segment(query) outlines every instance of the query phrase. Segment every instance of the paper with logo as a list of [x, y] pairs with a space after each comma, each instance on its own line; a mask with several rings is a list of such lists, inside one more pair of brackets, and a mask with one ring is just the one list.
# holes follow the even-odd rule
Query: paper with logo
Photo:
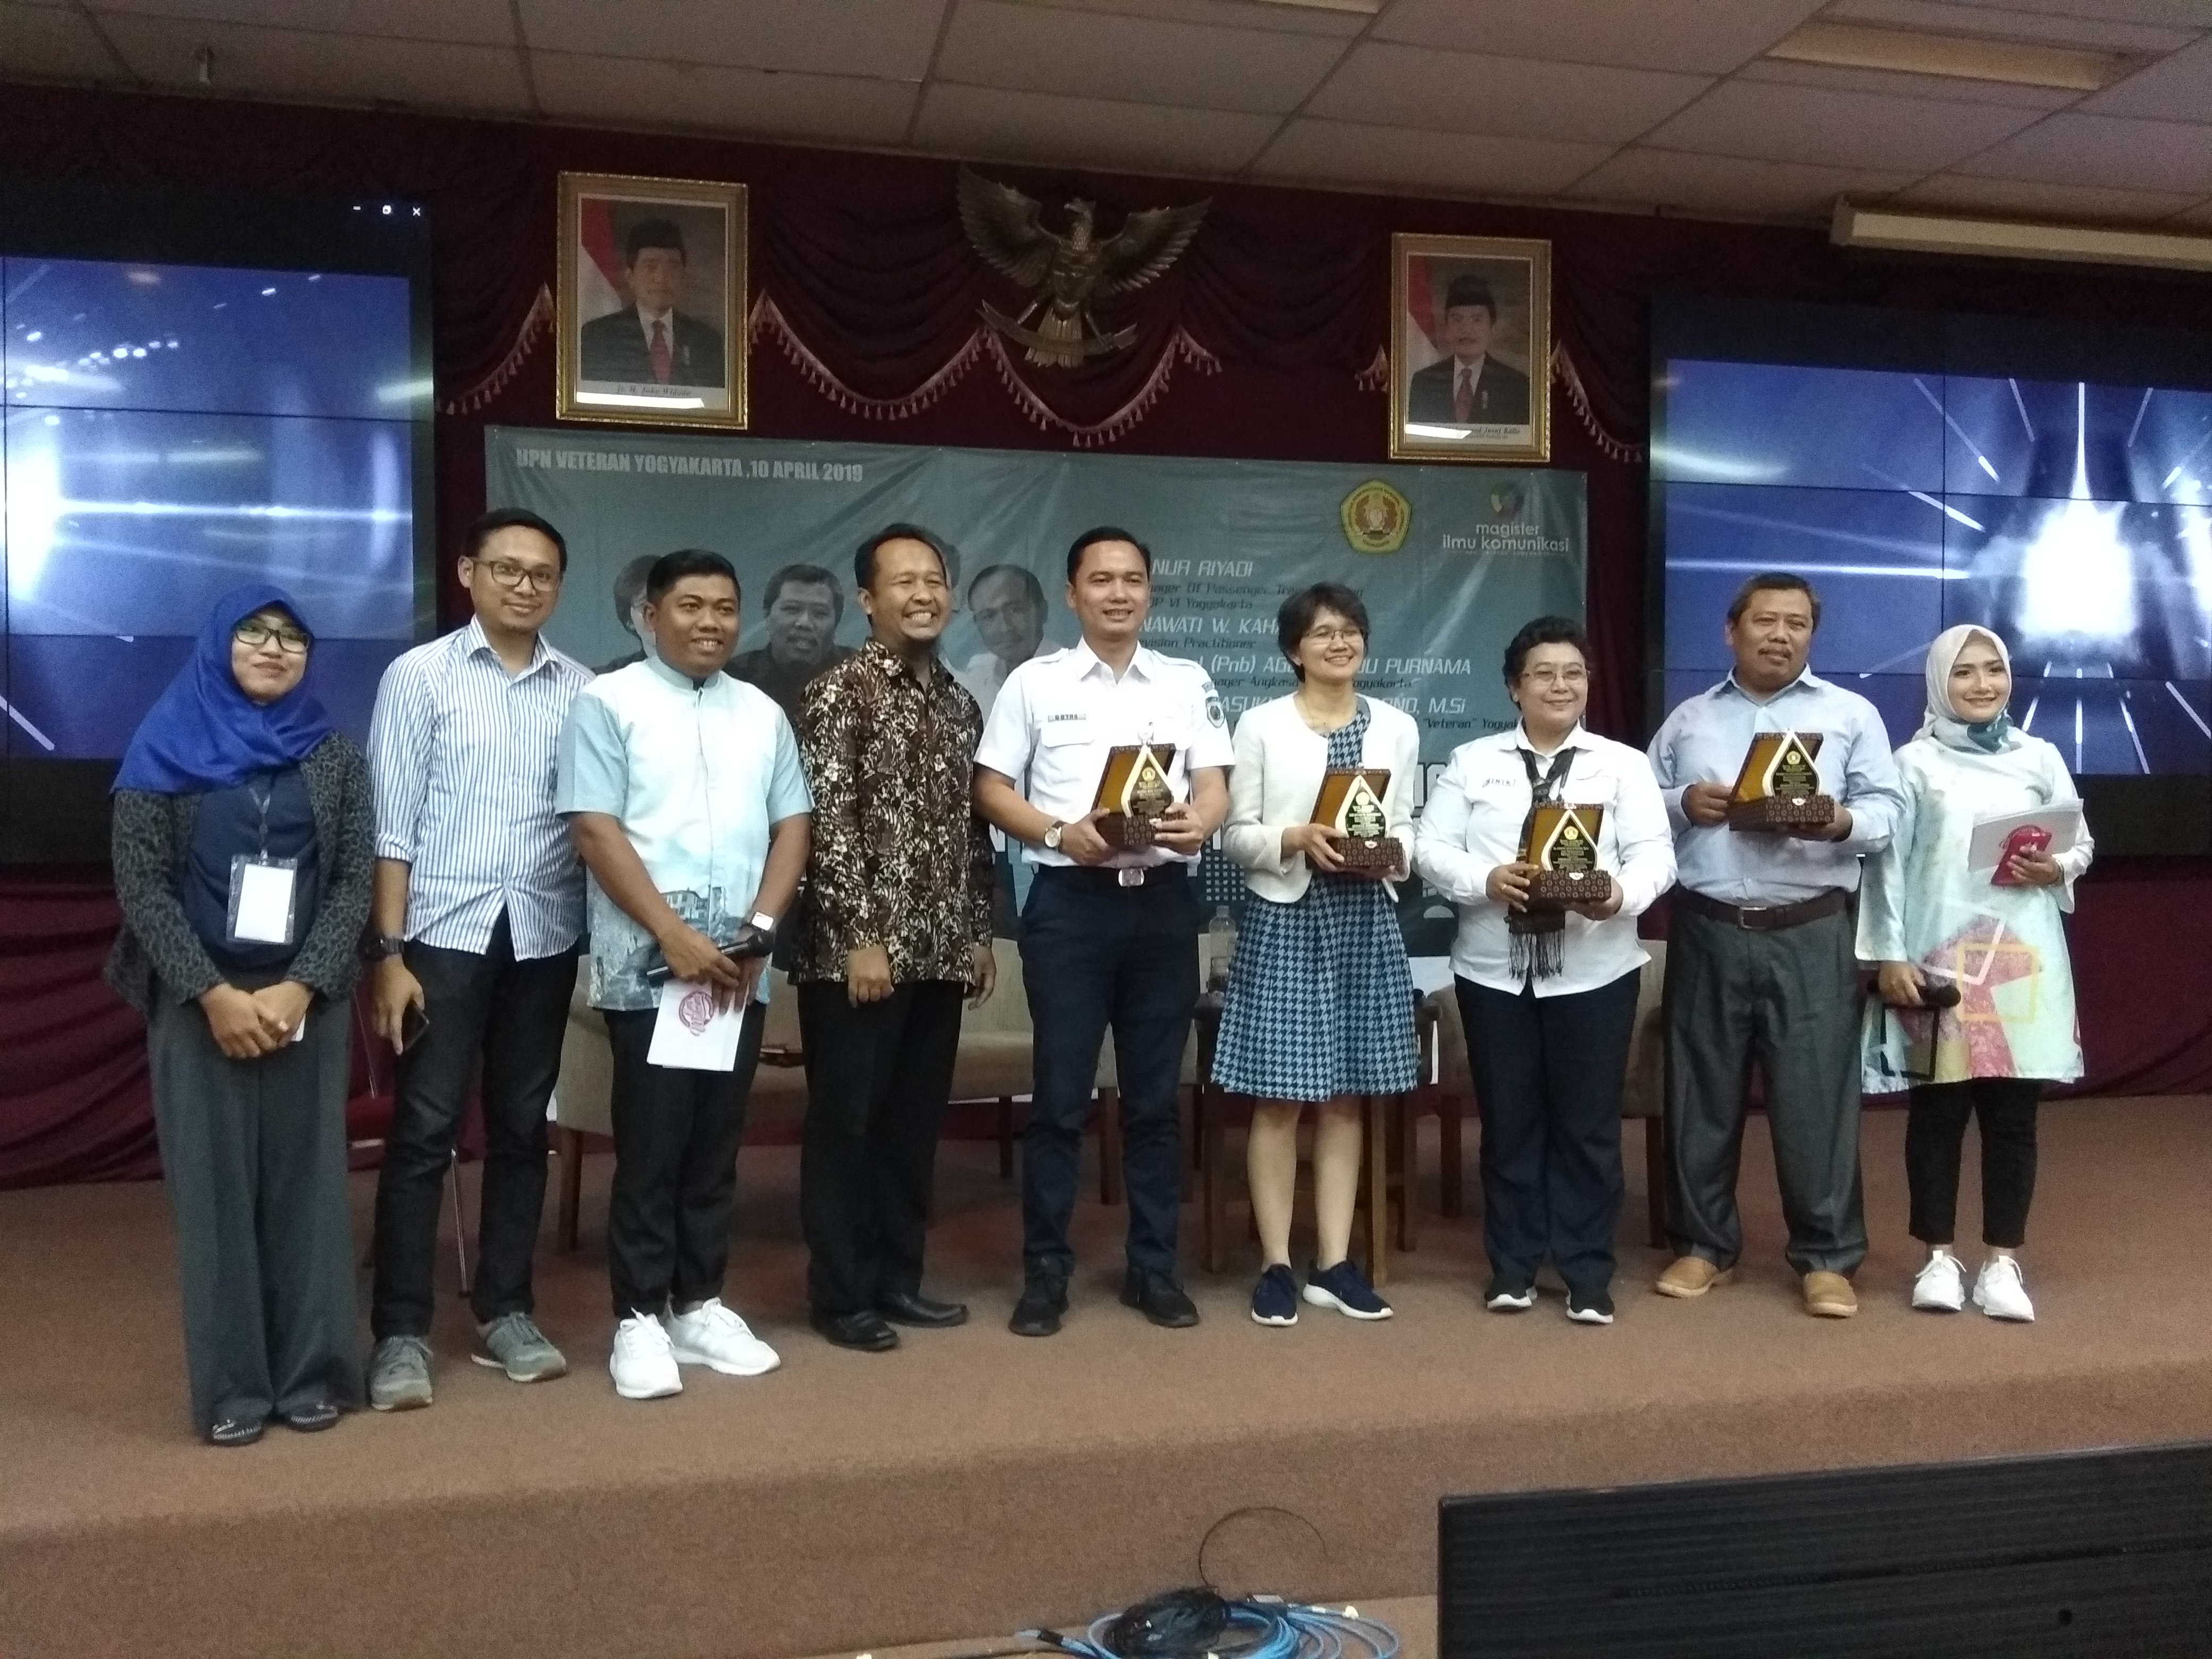
[[718, 1006], [715, 993], [708, 986], [671, 979], [663, 985], [647, 1059], [649, 1064], [672, 1068], [729, 1072], [734, 1068], [744, 1011], [743, 1004]]

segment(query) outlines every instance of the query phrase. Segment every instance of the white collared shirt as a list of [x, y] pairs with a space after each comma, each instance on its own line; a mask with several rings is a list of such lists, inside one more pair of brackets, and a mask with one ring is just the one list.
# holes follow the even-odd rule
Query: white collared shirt
[[[1233, 763], [1233, 748], [1220, 699], [1202, 665], [1139, 646], [1127, 671], [1118, 677], [1085, 642], [1030, 659], [1006, 675], [987, 722], [975, 763], [1013, 780], [1032, 805], [1053, 818], [1069, 823], [1091, 812], [1110, 748], [1148, 742], [1175, 747], [1169, 769], [1170, 787], [1176, 800], [1188, 800], [1190, 769], [1227, 768]], [[1197, 860], [1158, 847], [1115, 855], [1112, 865], [1151, 865]], [[1027, 859], [1041, 865], [1070, 865], [1075, 861], [1061, 852], [1029, 846]]]
[[[1511, 972], [1506, 906], [1486, 897], [1486, 882], [1492, 868], [1516, 861], [1534, 792], [1520, 749], [1533, 749], [1523, 727], [1461, 744], [1430, 793], [1419, 823], [1414, 860], [1420, 873], [1456, 905], [1460, 920], [1451, 955], [1455, 974], [1487, 988], [1517, 994], [1524, 982]], [[1568, 912], [1560, 975], [1528, 981], [1540, 998], [1601, 989], [1648, 960], [1637, 938], [1636, 918], [1674, 882], [1674, 845], [1664, 801], [1642, 752], [1577, 727], [1561, 747], [1576, 750], [1562, 786], [1563, 802], [1605, 807], [1599, 834], [1599, 864], [1620, 886], [1623, 904], [1615, 915], [1601, 921]], [[1540, 757], [1546, 775], [1553, 757]]]

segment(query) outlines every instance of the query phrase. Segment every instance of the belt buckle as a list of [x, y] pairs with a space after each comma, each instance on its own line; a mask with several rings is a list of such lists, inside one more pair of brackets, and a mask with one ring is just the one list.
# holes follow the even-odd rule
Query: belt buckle
[[1125, 889], [1142, 886], [1147, 878], [1145, 866], [1122, 866], [1116, 871], [1118, 884]]
[[1735, 906], [1735, 921], [1740, 931], [1762, 931], [1761, 921], [1778, 906]]

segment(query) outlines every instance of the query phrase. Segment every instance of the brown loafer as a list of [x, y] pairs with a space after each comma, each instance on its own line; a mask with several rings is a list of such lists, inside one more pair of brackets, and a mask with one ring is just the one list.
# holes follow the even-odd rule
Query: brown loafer
[[1810, 1316], [1828, 1318], [1847, 1318], [1856, 1314], [1858, 1306], [1854, 1289], [1844, 1276], [1832, 1272], [1814, 1271], [1803, 1275], [1802, 1285], [1805, 1310]]
[[1722, 1267], [1705, 1259], [1690, 1254], [1677, 1258], [1655, 1281], [1653, 1288], [1656, 1293], [1677, 1298], [1692, 1298], [1702, 1296], [1716, 1285], [1726, 1283], [1732, 1276], [1733, 1269]]

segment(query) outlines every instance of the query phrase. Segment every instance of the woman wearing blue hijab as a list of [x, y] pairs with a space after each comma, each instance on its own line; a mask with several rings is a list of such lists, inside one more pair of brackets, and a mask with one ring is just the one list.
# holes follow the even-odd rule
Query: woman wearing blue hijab
[[336, 731], [309, 685], [313, 635], [293, 599], [276, 586], [249, 584], [218, 599], [186, 662], [135, 733], [115, 782], [112, 859], [124, 925], [106, 969], [109, 983], [146, 1015], [159, 1144], [176, 1224], [192, 1413], [198, 1432], [216, 1445], [252, 1444], [272, 1416], [301, 1431], [326, 1428], [361, 1397], [345, 1171], [344, 1112], [350, 1054], [348, 1011], [373, 882], [373, 819], [365, 763], [356, 744]]

